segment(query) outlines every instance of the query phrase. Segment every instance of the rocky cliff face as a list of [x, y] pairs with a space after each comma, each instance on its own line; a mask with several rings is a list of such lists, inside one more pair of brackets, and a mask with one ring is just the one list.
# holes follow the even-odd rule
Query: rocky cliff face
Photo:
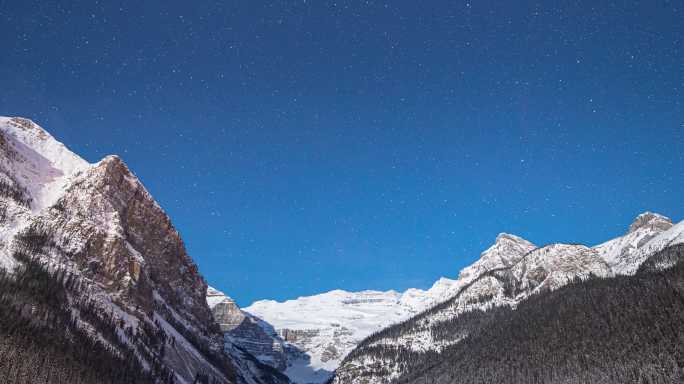
[[214, 318], [219, 325], [222, 332], [228, 332], [236, 328], [242, 324], [247, 316], [238, 306], [233, 299], [227, 296], [223, 293], [211, 287], [209, 287], [207, 291], [207, 303], [211, 309]]
[[233, 346], [241, 348], [253, 355], [261, 362], [270, 366], [281, 372], [287, 369], [287, 355], [292, 356], [297, 353], [279, 336], [271, 326], [240, 309], [232, 299], [216, 289], [210, 287], [207, 296], [207, 302], [213, 313], [214, 317], [219, 324], [224, 335], [226, 344], [229, 348]]
[[265, 383], [251, 372], [241, 372], [239, 363], [223, 351], [223, 337], [206, 302], [207, 285], [186, 250], [182, 240], [166, 214], [120, 158], [111, 155], [92, 166], [70, 151], [41, 128], [28, 119], [0, 117], [0, 263], [9, 271], [18, 263], [14, 256], [19, 249], [32, 251], [48, 268], [64, 270], [83, 283], [82, 287], [102, 313], [109, 313], [120, 327], [124, 344], [118, 347], [131, 349], [146, 367], [155, 366], [174, 377], [176, 382], [191, 383], [198, 378], [219, 383]]
[[111, 293], [113, 297], [124, 302], [137, 305], [146, 311], [154, 310], [156, 302], [170, 307], [197, 331], [208, 334], [214, 322], [205, 301], [206, 283], [186, 251], [183, 242], [168, 217], [118, 156], [109, 156], [76, 176], [67, 186], [63, 195], [49, 208], [36, 217], [34, 222], [49, 229], [57, 235], [58, 246], [69, 253], [71, 259], [86, 276], [92, 279]]

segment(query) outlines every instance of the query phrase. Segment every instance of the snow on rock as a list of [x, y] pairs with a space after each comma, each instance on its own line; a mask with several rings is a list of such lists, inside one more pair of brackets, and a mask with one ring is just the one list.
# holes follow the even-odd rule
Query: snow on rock
[[63, 193], [71, 178], [89, 167], [88, 163], [70, 151], [39, 126], [27, 119], [14, 117], [0, 117], [0, 194], [4, 201], [2, 207], [0, 218], [0, 267], [10, 270], [16, 265], [12, 255], [11, 243], [14, 236], [24, 227], [29, 224], [32, 215], [53, 204]]
[[55, 139], [45, 130], [30, 120], [16, 117], [0, 117], [0, 130], [11, 154], [3, 159], [3, 166], [12, 169], [14, 178], [20, 185], [27, 189], [32, 199], [31, 208], [36, 211], [54, 204], [62, 193], [70, 178], [77, 173], [83, 171], [89, 167], [88, 163]]
[[[207, 302], [212, 311], [214, 318], [224, 333], [226, 351], [230, 353], [237, 346], [248, 352], [262, 363], [283, 372], [286, 368], [287, 352], [289, 346], [277, 334], [273, 328], [259, 319], [246, 312], [242, 311], [232, 298], [210, 286], [207, 292]], [[289, 354], [293, 356], [298, 355], [294, 353]]]
[[459, 275], [459, 279], [463, 284], [472, 281], [482, 274], [483, 272], [500, 268], [509, 267], [515, 264], [524, 256], [529, 252], [536, 248], [534, 244], [520, 237], [505, 233], [501, 233], [496, 238], [495, 243], [481, 254], [479, 259], [470, 266], [463, 269]]
[[213, 314], [214, 318], [221, 328], [222, 332], [230, 332], [241, 326], [245, 321], [248, 315], [240, 309], [233, 299], [212, 287], [209, 287], [207, 291], [207, 302]]
[[632, 233], [638, 230], [646, 228], [650, 229], [654, 231], [664, 231], [669, 229], [673, 225], [671, 219], [662, 215], [656, 213], [648, 212], [644, 212], [638, 216], [630, 226], [628, 233]]
[[684, 220], [666, 230], [659, 233], [643, 245], [639, 247], [635, 253], [634, 260], [640, 264], [652, 255], [670, 246], [684, 243]]
[[216, 305], [222, 303], [234, 303], [234, 300], [222, 292], [210, 286], [207, 289], [206, 300], [207, 298], [207, 303], [212, 310]]
[[639, 266], [648, 256], [654, 252], [651, 248], [656, 249], [653, 245], [647, 245], [660, 234], [667, 231], [673, 227], [672, 221], [667, 217], [657, 214], [649, 212], [645, 212], [637, 217], [629, 227], [628, 232], [624, 235], [593, 247], [599, 254], [611, 267], [616, 274], [632, 274], [636, 272]]
[[401, 296], [399, 300], [401, 305], [407, 308], [411, 308], [411, 311], [416, 313], [437, 304], [453, 295], [460, 285], [459, 281], [441, 277], [433, 285], [429, 290], [424, 290], [413, 288], [407, 289]]
[[523, 293], [514, 297], [518, 301], [532, 294], [542, 290], [553, 290], [565, 285], [574, 278], [587, 278], [591, 276], [605, 277], [612, 275], [612, 270], [603, 258], [594, 250], [582, 245], [552, 244], [537, 249], [531, 252], [520, 262], [511, 269], [517, 283], [516, 289]]

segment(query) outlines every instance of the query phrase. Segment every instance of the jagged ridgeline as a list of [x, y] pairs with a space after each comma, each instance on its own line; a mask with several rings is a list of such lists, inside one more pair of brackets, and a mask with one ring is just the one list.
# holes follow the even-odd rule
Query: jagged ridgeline
[[[421, 321], [420, 317], [388, 329], [367, 339], [349, 355], [335, 379], [337, 383], [562, 383], [684, 383], [684, 245], [678, 244], [666, 248], [647, 259], [634, 276], [627, 276], [578, 278], [556, 290], [535, 293], [514, 307], [499, 306], [486, 310], [473, 309], [432, 325], [433, 339], [454, 341], [442, 349], [419, 351], [397, 344], [381, 343], [376, 341], [407, 334]], [[353, 361], [374, 361], [371, 365], [353, 365]]]
[[225, 343], [205, 299], [207, 285], [168, 216], [122, 160], [116, 156], [109, 156], [97, 163], [90, 164], [70, 151], [39, 126], [27, 119], [0, 117], [0, 383], [94, 384], [105, 383], [123, 383], [286, 384], [287, 378], [260, 363], [252, 356]]

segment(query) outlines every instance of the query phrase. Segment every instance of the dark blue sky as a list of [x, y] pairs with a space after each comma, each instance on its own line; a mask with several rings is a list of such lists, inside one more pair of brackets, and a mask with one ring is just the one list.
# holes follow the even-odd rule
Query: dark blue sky
[[208, 281], [245, 304], [260, 298], [284, 299], [336, 288], [352, 290], [427, 287], [439, 276], [455, 276], [503, 231], [519, 234], [538, 244], [554, 241], [596, 243], [623, 232], [634, 216], [645, 210], [659, 211], [678, 220], [684, 218], [684, 105], [684, 6], [681, 1], [575, 2], [339, 1], [228, 2], [0, 1], [0, 114], [30, 116], [91, 162], [113, 152], [122, 156], [171, 216]]

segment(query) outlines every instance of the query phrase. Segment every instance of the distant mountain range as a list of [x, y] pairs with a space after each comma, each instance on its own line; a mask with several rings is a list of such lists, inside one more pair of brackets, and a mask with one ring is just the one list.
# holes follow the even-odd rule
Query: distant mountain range
[[[242, 310], [229, 298], [217, 291], [211, 291], [210, 304], [221, 323], [228, 338], [252, 352], [265, 364], [272, 365], [298, 383], [323, 383], [330, 379], [336, 369], [335, 383], [382, 383], [401, 377], [405, 372], [399, 357], [407, 351], [414, 353], [440, 352], [457, 343], [461, 339], [434, 334], [435, 327], [464, 313], [500, 307], [514, 308], [530, 296], [559, 289], [577, 278], [610, 277], [635, 274], [645, 260], [664, 249], [684, 241], [684, 223], [673, 226], [670, 218], [647, 211], [637, 217], [624, 235], [595, 246], [572, 244], [552, 244], [540, 247], [515, 235], [501, 233], [491, 247], [483, 252], [475, 263], [461, 271], [457, 279], [440, 278], [429, 290], [410, 289], [403, 293], [370, 291], [354, 292], [337, 291], [280, 302], [266, 300], [257, 302]], [[399, 350], [384, 360], [372, 355], [367, 356], [360, 352], [379, 345], [390, 345]], [[380, 337], [395, 327], [409, 323], [414, 324], [399, 335]]]
[[638, 216], [624, 235], [599, 245], [557, 244], [538, 246], [511, 234], [500, 234], [479, 259], [453, 279], [441, 278], [428, 290], [344, 292], [339, 290], [283, 302], [263, 300], [241, 310], [228, 295], [207, 286], [168, 216], [119, 157], [109, 156], [94, 165], [86, 162], [29, 119], [0, 117], [0, 360], [2, 383], [154, 383], [281, 384], [296, 383], [369, 384], [392, 383], [671, 383], [684, 381], [684, 222], [674, 225], [668, 217], [648, 212]]

